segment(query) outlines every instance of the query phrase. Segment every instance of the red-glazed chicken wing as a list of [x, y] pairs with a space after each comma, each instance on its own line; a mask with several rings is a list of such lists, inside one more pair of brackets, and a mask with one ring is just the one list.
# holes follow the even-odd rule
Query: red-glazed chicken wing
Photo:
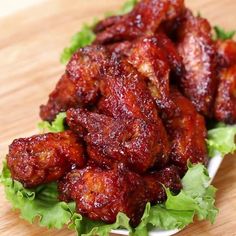
[[155, 102], [151, 95], [146, 83], [145, 78], [136, 71], [127, 61], [128, 60], [121, 59], [116, 55], [114, 55], [109, 70], [107, 73], [108, 76], [102, 81], [100, 86], [102, 98], [101, 99], [98, 106], [101, 113], [111, 116], [115, 118], [138, 118], [150, 121], [155, 123], [159, 123], [161, 122], [158, 116], [157, 109]]
[[91, 159], [99, 165], [111, 168], [117, 163], [123, 162], [131, 169], [139, 173], [143, 173], [155, 165], [159, 167], [166, 164], [168, 156], [166, 152], [168, 148], [168, 143], [165, 134], [157, 124], [140, 119], [116, 119], [100, 114], [90, 112], [79, 109], [70, 109], [67, 113], [67, 122], [70, 128], [71, 129], [82, 136], [86, 142], [88, 154]]
[[101, 44], [113, 42], [133, 39], [145, 34], [148, 35], [153, 35], [161, 22], [173, 19], [181, 13], [184, 8], [184, 0], [143, 0], [138, 3], [131, 12], [125, 15], [118, 17], [114, 17], [106, 19], [103, 21], [99, 22], [95, 28], [97, 35], [95, 43]]
[[103, 47], [97, 46], [90, 46], [79, 50], [78, 52], [74, 54], [67, 66], [66, 72], [59, 81], [56, 86], [53, 92], [49, 95], [49, 99], [47, 104], [40, 107], [40, 117], [44, 120], [52, 121], [59, 112], [65, 111], [70, 108], [85, 107], [91, 105], [96, 102], [99, 94], [99, 81], [103, 78], [104, 74], [105, 67], [108, 60], [108, 56], [106, 51]]
[[229, 68], [222, 70], [219, 76], [219, 85], [216, 98], [215, 107], [215, 116], [218, 121], [222, 121], [231, 124], [236, 123], [236, 63], [235, 65]]
[[12, 178], [22, 183], [26, 187], [34, 187], [46, 183], [60, 179], [63, 176], [71, 169], [72, 165], [79, 167], [83, 167], [85, 164], [85, 159], [82, 145], [78, 141], [77, 136], [70, 131], [67, 131], [59, 133], [51, 133], [36, 135], [29, 138], [22, 138], [14, 140], [9, 149], [9, 153], [7, 156], [7, 164], [10, 170]]
[[93, 220], [102, 220], [108, 223], [112, 223], [115, 222], [117, 214], [121, 212], [125, 213], [131, 220], [131, 225], [135, 226], [139, 223], [147, 202], [157, 203], [158, 202], [163, 202], [166, 198], [166, 194], [163, 185], [172, 191], [177, 192], [182, 188], [181, 182], [175, 167], [166, 168], [158, 172], [152, 173], [141, 177], [141, 176], [130, 171], [120, 164], [111, 170], [103, 170], [97, 167], [90, 167], [80, 170], [75, 170], [69, 173], [64, 179], [60, 181], [58, 187], [60, 200], [67, 201], [75, 200], [77, 212]]
[[187, 164], [188, 160], [192, 163], [200, 163], [207, 164], [207, 151], [205, 139], [206, 139], [207, 131], [205, 126], [205, 122], [204, 117], [198, 114], [192, 103], [179, 92], [175, 89], [172, 89], [170, 97], [174, 104], [175, 104], [175, 108], [174, 112], [167, 111], [163, 113], [163, 119], [165, 123], [167, 132], [168, 132], [171, 144], [171, 153], [170, 155], [171, 163], [179, 167], [181, 173], [184, 174], [187, 169]]
[[160, 33], [154, 36], [142, 37], [133, 42], [131, 49], [127, 52], [128, 56], [128, 60], [148, 81], [149, 79], [148, 85], [152, 96], [155, 100], [159, 109], [161, 110], [165, 107], [170, 107], [169, 93], [170, 75], [171, 70], [176, 74], [180, 76], [183, 72], [183, 67], [182, 60], [174, 46], [174, 44], [163, 34]]
[[60, 199], [65, 201], [72, 200], [76, 201], [76, 208], [79, 213], [93, 220], [101, 220], [110, 223], [115, 222], [117, 214], [121, 212], [125, 213], [131, 220], [131, 224], [135, 226], [138, 224], [142, 215], [147, 201], [145, 187], [143, 180], [139, 175], [129, 171], [121, 164], [112, 170], [103, 170], [97, 167], [90, 167], [80, 170], [75, 170], [68, 174], [59, 184]]
[[212, 40], [211, 29], [210, 25], [207, 20], [202, 18], [193, 16], [190, 11], [187, 11], [186, 16], [186, 20], [180, 27], [178, 32], [179, 36], [178, 50], [183, 59], [184, 64], [186, 72], [180, 81], [180, 85], [184, 93], [191, 101], [199, 112], [206, 116], [210, 116], [212, 114], [211, 110], [212, 110], [217, 83], [216, 76], [216, 49], [214, 44]]

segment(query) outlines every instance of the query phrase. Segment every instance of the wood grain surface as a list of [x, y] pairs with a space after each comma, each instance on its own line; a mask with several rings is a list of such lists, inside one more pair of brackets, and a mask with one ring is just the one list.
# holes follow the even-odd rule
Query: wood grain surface
[[[0, 72], [0, 155], [2, 160], [7, 152], [8, 146], [14, 138], [28, 136], [37, 132], [36, 124], [39, 120], [39, 105], [46, 102], [48, 94], [52, 89], [64, 70], [64, 66], [59, 63], [59, 56], [61, 51], [68, 43], [71, 36], [80, 29], [82, 23], [91, 21], [94, 16], [102, 16], [104, 12], [110, 11], [118, 8], [125, 1], [111, 0], [50, 0], [46, 0], [40, 5], [28, 8], [13, 15], [0, 19]], [[181, 236], [194, 235], [203, 236], [231, 236], [236, 235], [236, 156], [230, 156], [225, 158], [223, 163], [213, 183], [218, 188], [217, 197], [217, 207], [221, 210], [214, 226], [207, 222], [195, 222], [177, 235]], [[15, 235], [22, 236], [49, 236], [53, 235], [62, 236], [76, 235], [66, 229], [58, 231], [39, 228], [36, 224], [32, 225], [20, 219], [18, 213], [11, 210], [11, 206], [5, 199], [2, 186], [0, 189], [0, 236], [7, 236]], [[236, 29], [236, 0], [230, 0], [219, 1], [213, 0], [188, 0], [187, 5], [207, 18], [215, 25], [220, 25], [228, 29]]]

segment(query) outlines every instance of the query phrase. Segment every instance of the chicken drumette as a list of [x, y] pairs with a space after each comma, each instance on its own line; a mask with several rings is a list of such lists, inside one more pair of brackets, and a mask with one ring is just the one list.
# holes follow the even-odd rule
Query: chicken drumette
[[99, 165], [111, 168], [118, 163], [125, 163], [130, 169], [142, 174], [154, 166], [163, 167], [167, 162], [167, 156], [165, 152], [168, 144], [165, 133], [162, 133], [163, 127], [157, 124], [140, 119], [135, 118], [131, 119], [116, 119], [107, 116], [78, 109], [77, 110], [71, 109], [67, 112], [67, 121], [70, 128], [79, 134], [81, 134], [87, 145], [88, 156]]
[[11, 172], [12, 178], [21, 182], [26, 187], [34, 187], [46, 183], [58, 180], [73, 168], [80, 168], [86, 165], [86, 161], [83, 150], [83, 147], [80, 143], [77, 136], [70, 131], [58, 133], [51, 133], [36, 135], [29, 138], [22, 138], [14, 140], [9, 149], [9, 153], [7, 156], [7, 164]]
[[139, 222], [144, 210], [146, 203], [150, 201], [154, 203], [159, 202], [163, 202], [166, 198], [165, 190], [163, 185], [169, 188], [173, 191], [177, 192], [182, 188], [181, 183], [177, 173], [174, 167], [167, 168], [159, 172], [153, 173], [146, 176], [142, 176], [130, 171], [124, 166], [124, 165], [120, 164], [111, 170], [104, 170], [98, 167], [86, 167], [85, 169], [75, 170], [69, 173], [63, 180], [59, 182], [59, 186], [60, 200], [67, 201], [75, 200], [77, 211], [93, 220], [101, 220], [112, 224], [116, 219], [117, 214], [121, 212], [125, 213], [131, 220], [132, 226], [136, 226]]
[[153, 35], [161, 23], [167, 21], [171, 20], [177, 17], [184, 9], [184, 0], [143, 0], [138, 3], [131, 12], [126, 15], [108, 18], [102, 21], [97, 24], [94, 30], [97, 35], [95, 43], [100, 44], [104, 44], [112, 42], [127, 40], [131, 40], [143, 35]]
[[180, 79], [180, 86], [185, 94], [191, 101], [199, 112], [206, 116], [211, 116], [217, 86], [216, 71], [216, 49], [212, 39], [211, 31], [211, 27], [207, 20], [200, 17], [194, 17], [191, 12], [187, 9], [183, 23], [179, 26], [178, 33], [178, 44], [177, 46], [179, 53], [182, 57], [186, 72], [184, 76]]
[[205, 141], [207, 134], [204, 117], [198, 113], [192, 103], [186, 98], [176, 89], [172, 87], [170, 97], [174, 105], [174, 112], [167, 109], [162, 115], [165, 122], [166, 129], [168, 133], [171, 145], [170, 160], [173, 164], [179, 167], [180, 173], [183, 175], [187, 170], [187, 164], [188, 160], [192, 163], [200, 163], [207, 164], [207, 150]]
[[101, 79], [105, 76], [105, 69], [108, 64], [109, 58], [108, 52], [104, 47], [96, 46], [89, 46], [82, 49], [75, 53], [66, 68], [66, 72], [59, 81], [56, 86], [53, 92], [49, 95], [49, 99], [46, 105], [42, 105], [40, 108], [40, 115], [43, 120], [53, 121], [56, 116], [59, 112], [65, 111], [70, 108], [85, 107], [91, 106], [96, 103], [99, 95], [99, 83]]

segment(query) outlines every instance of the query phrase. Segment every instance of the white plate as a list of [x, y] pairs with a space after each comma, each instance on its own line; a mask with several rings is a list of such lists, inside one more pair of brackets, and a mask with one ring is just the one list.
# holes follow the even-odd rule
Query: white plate
[[[219, 154], [216, 155], [216, 156], [210, 159], [208, 166], [209, 175], [211, 179], [211, 181], [213, 180], [223, 160], [222, 156]], [[149, 232], [149, 236], [170, 236], [175, 234], [180, 231], [179, 229], [169, 230], [163, 230], [153, 229], [153, 230]], [[126, 230], [113, 230], [110, 232], [117, 234], [124, 235], [128, 235], [128, 231]]]

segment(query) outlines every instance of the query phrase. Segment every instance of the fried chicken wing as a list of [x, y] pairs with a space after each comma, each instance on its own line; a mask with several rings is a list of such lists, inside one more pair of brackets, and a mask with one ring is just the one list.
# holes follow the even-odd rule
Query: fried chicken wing
[[156, 124], [139, 119], [116, 119], [100, 114], [90, 112], [79, 109], [71, 109], [67, 111], [67, 123], [72, 130], [82, 135], [87, 144], [87, 149], [89, 157], [95, 162], [101, 166], [112, 168], [116, 164], [121, 162], [126, 164], [131, 169], [139, 173], [143, 173], [148, 169], [155, 165], [162, 166], [166, 164], [168, 155], [167, 157], [166, 151], [168, 144], [166, 137], [161, 128]]
[[170, 107], [169, 92], [170, 76], [171, 68], [176, 74], [180, 75], [183, 71], [183, 67], [182, 60], [174, 46], [172, 42], [163, 34], [160, 33], [154, 36], [142, 37], [133, 42], [132, 46], [128, 53], [128, 60], [143, 76], [149, 80], [148, 84], [152, 95], [156, 102], [158, 107], [160, 110], [167, 106]]
[[78, 141], [77, 136], [70, 131], [66, 131], [59, 133], [51, 133], [36, 135], [29, 138], [22, 138], [14, 140], [9, 149], [9, 153], [7, 156], [7, 164], [10, 170], [12, 178], [22, 183], [26, 187], [34, 187], [46, 183], [60, 179], [63, 176], [71, 169], [72, 165], [79, 167], [83, 167], [86, 163], [82, 145]]
[[228, 39], [229, 40], [221, 41], [223, 40], [219, 40], [216, 42], [217, 52], [217, 56], [218, 64], [221, 68], [228, 67], [232, 66], [236, 64], [236, 42], [232, 40]]
[[155, 123], [159, 123], [161, 122], [158, 116], [157, 109], [155, 102], [151, 95], [144, 79], [127, 61], [128, 60], [121, 59], [115, 55], [112, 60], [110, 68], [107, 72], [108, 76], [101, 82], [101, 93], [102, 97], [98, 105], [99, 111], [102, 113], [115, 118], [138, 118], [150, 121]]
[[76, 211], [92, 220], [101, 220], [108, 223], [114, 223], [117, 215], [120, 211], [124, 213], [131, 219], [131, 223], [134, 227], [138, 224], [142, 215], [147, 201], [145, 187], [143, 180], [139, 175], [129, 171], [121, 163], [119, 166], [111, 170], [103, 170], [97, 167], [90, 167], [80, 170], [75, 170], [69, 173], [59, 184], [60, 199], [66, 201], [73, 199], [76, 203]]
[[236, 63], [235, 65], [229, 68], [222, 70], [219, 76], [219, 80], [220, 80], [216, 98], [215, 105], [215, 116], [218, 121], [222, 121], [231, 124], [236, 123]]
[[99, 93], [99, 82], [104, 75], [105, 66], [108, 60], [109, 56], [108, 56], [105, 48], [98, 46], [90, 46], [82, 49], [75, 53], [70, 61], [67, 66], [66, 72], [59, 81], [56, 86], [53, 92], [49, 95], [49, 99], [47, 104], [40, 107], [40, 117], [44, 120], [52, 121], [59, 112], [65, 111], [70, 108], [85, 107], [96, 103]]
[[173, 191], [178, 192], [182, 187], [180, 179], [177, 172], [174, 167], [166, 168], [159, 172], [149, 174], [143, 177], [130, 171], [121, 164], [111, 170], [103, 170], [97, 167], [88, 167], [82, 170], [75, 170], [69, 173], [63, 180], [59, 182], [59, 194], [60, 200], [66, 201], [75, 200], [77, 212], [93, 220], [102, 220], [108, 223], [112, 223], [115, 222], [117, 214], [121, 212], [125, 213], [131, 220], [131, 224], [135, 226], [139, 223], [145, 207], [146, 203], [151, 201], [152, 203], [163, 202], [166, 198], [166, 194], [163, 185], [169, 188]]
[[143, 0], [138, 3], [131, 12], [122, 16], [118, 17], [112, 17], [98, 23], [95, 27], [95, 31], [97, 35], [95, 43], [102, 44], [113, 42], [126, 40], [130, 40], [138, 37], [142, 35], [151, 35], [155, 33], [159, 25], [164, 21], [173, 19], [181, 13], [184, 8], [184, 0]]
[[192, 103], [179, 92], [178, 93], [177, 89], [172, 88], [170, 97], [175, 105], [174, 113], [167, 111], [163, 113], [163, 119], [165, 122], [166, 129], [168, 133], [171, 144], [171, 148], [170, 159], [171, 163], [179, 167], [181, 173], [184, 174], [187, 169], [187, 162], [189, 159], [191, 163], [200, 163], [207, 164], [207, 150], [205, 141], [207, 133], [204, 117], [198, 114]]
[[180, 81], [180, 85], [184, 93], [191, 101], [199, 112], [206, 116], [211, 116], [214, 99], [215, 94], [217, 85], [216, 70], [216, 49], [214, 44], [212, 40], [211, 31], [211, 27], [207, 20], [200, 17], [194, 17], [190, 11], [187, 11], [186, 15], [186, 19], [184, 23], [180, 26], [178, 34], [179, 34], [179, 42], [177, 46], [179, 53], [182, 57], [186, 72]]

